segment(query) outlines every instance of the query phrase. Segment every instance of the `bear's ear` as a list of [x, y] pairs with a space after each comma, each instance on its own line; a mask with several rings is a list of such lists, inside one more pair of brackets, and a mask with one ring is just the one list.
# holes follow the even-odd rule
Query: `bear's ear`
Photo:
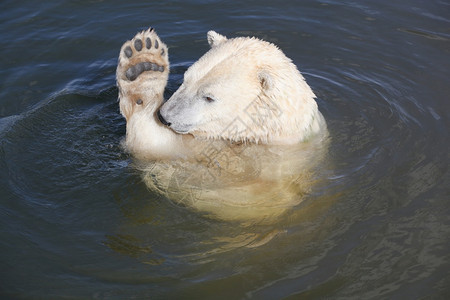
[[207, 35], [207, 39], [209, 44], [211, 47], [212, 48], [219, 45], [228, 39], [225, 36], [221, 35], [216, 32], [211, 30], [212, 31], [208, 31]]
[[261, 86], [263, 89], [263, 90], [267, 91], [271, 89], [273, 85], [273, 80], [272, 76], [269, 72], [265, 70], [261, 70], [258, 74], [258, 78], [261, 84]]

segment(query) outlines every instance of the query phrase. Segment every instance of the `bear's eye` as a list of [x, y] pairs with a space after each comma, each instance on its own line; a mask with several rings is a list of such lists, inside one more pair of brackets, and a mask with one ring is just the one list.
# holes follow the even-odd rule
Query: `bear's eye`
[[214, 100], [212, 97], [208, 96], [206, 96], [205, 99], [207, 102], [213, 102]]
[[139, 98], [136, 102], [137, 105], [142, 105], [143, 103], [144, 102], [140, 99]]

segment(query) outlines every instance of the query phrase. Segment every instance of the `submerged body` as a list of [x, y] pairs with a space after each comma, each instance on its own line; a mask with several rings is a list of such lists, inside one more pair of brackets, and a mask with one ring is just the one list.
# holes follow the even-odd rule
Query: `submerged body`
[[151, 189], [164, 194], [172, 200], [222, 217], [235, 219], [238, 214], [245, 219], [254, 214], [266, 216], [268, 208], [273, 215], [275, 207], [280, 212], [300, 201], [302, 195], [309, 187], [310, 170], [323, 155], [326, 125], [314, 99], [314, 94], [292, 62], [275, 45], [253, 38], [241, 38], [229, 39], [212, 31], [208, 32], [208, 41], [212, 49], [190, 67], [185, 74], [183, 84], [164, 105], [163, 94], [167, 82], [169, 70], [168, 49], [151, 28], [139, 34], [122, 46], [117, 71], [121, 112], [127, 120], [127, 133], [124, 146], [139, 160], [145, 182]]

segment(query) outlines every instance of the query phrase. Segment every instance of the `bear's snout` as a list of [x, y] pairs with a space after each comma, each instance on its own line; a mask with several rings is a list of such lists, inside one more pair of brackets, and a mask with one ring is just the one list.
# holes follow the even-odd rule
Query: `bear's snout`
[[171, 123], [166, 121], [162, 115], [161, 114], [159, 109], [157, 112], [157, 114], [158, 118], [162, 124], [167, 125], [165, 126], [170, 126], [171, 124]]

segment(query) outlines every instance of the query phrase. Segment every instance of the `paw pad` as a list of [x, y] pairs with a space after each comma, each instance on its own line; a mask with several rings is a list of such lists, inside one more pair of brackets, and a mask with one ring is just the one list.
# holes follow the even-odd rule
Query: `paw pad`
[[126, 70], [125, 74], [128, 80], [133, 81], [141, 74], [146, 71], [156, 71], [163, 72], [165, 68], [154, 63], [146, 62], [142, 62], [130, 67]]
[[[125, 72], [123, 73], [128, 81], [134, 81], [143, 73], [149, 71], [164, 72], [166, 68], [164, 65], [168, 58], [162, 58], [166, 55], [166, 50], [164, 44], [161, 44], [155, 32], [150, 27], [150, 29], [137, 35], [131, 42], [127, 42], [123, 50], [124, 55], [127, 59], [125, 61]], [[162, 50], [154, 51], [159, 48]]]
[[125, 55], [129, 58], [132, 56], [133, 52], [130, 46], [129, 46], [125, 48], [124, 51]]
[[136, 39], [134, 43], [134, 46], [137, 51], [141, 51], [142, 49], [142, 41], [140, 39]]

